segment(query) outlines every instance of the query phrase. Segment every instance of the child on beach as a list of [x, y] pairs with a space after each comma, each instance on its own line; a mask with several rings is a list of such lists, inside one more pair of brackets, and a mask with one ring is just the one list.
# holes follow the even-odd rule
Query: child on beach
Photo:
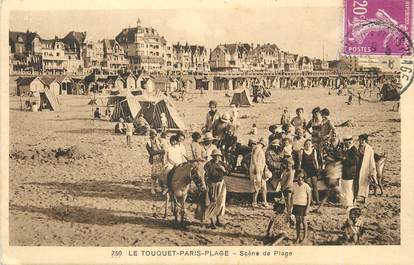
[[[296, 236], [295, 243], [302, 242], [307, 239], [307, 233], [308, 227], [305, 216], [309, 213], [311, 200], [311, 189], [309, 185], [303, 181], [306, 173], [301, 169], [296, 171], [296, 182], [293, 183], [291, 201], [291, 205], [293, 205], [292, 209], [292, 213], [295, 217], [296, 231]], [[301, 226], [303, 226], [303, 238], [301, 238]]]
[[289, 229], [289, 220], [290, 222], [289, 216], [284, 212], [285, 210], [285, 204], [281, 203], [275, 203], [273, 207], [273, 208], [275, 212], [275, 216], [271, 218], [267, 227], [267, 232], [265, 238], [265, 239], [268, 243], [268, 245], [277, 245], [281, 242], [286, 238], [287, 238], [288, 234], [286, 231]]
[[292, 212], [292, 205], [290, 204], [291, 200], [292, 193], [293, 187], [293, 182], [295, 170], [293, 169], [294, 163], [293, 159], [291, 158], [285, 158], [282, 163], [283, 171], [281, 175], [281, 189], [283, 196], [285, 200], [287, 210], [287, 214], [290, 216]]
[[348, 218], [343, 227], [342, 228], [344, 232], [344, 235], [346, 242], [354, 243], [358, 244], [361, 236], [364, 232], [363, 222], [361, 216], [362, 213], [360, 208], [356, 207], [355, 207], [351, 209], [350, 209]]
[[132, 148], [131, 144], [132, 136], [134, 130], [134, 126], [130, 117], [127, 117], [126, 120], [126, 139], [128, 147]]
[[281, 124], [282, 126], [286, 124], [290, 124], [290, 118], [291, 120], [290, 115], [288, 109], [288, 107], [285, 107], [285, 108], [282, 115], [281, 120]]
[[256, 124], [254, 124], [256, 123], [252, 124], [252, 127], [249, 133], [251, 135], [257, 135], [258, 131]]
[[160, 114], [161, 118], [161, 132], [163, 132], [167, 131], [168, 125], [168, 121], [165, 113], [164, 112]]

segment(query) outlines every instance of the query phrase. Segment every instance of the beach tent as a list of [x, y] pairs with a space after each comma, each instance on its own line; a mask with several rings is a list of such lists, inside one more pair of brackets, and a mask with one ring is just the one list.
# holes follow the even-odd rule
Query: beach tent
[[39, 92], [40, 98], [40, 108], [41, 110], [46, 109], [48, 109], [52, 111], [62, 111], [61, 106], [56, 96], [50, 90], [46, 89], [43, 91]]
[[118, 121], [122, 117], [125, 121], [127, 117], [131, 117], [132, 119], [136, 119], [135, 118], [141, 109], [141, 106], [138, 97], [126, 97], [125, 99], [117, 103], [116, 104], [111, 117], [111, 121]]
[[135, 117], [136, 121], [141, 113], [153, 129], [157, 129], [161, 128], [161, 113], [165, 113], [167, 118], [168, 124], [168, 130], [185, 130], [185, 126], [180, 117], [174, 106], [168, 101], [164, 99], [160, 99], [148, 97], [137, 97], [140, 103], [141, 107], [139, 114]]
[[242, 90], [240, 91], [234, 92], [232, 99], [230, 104], [234, 104], [234, 105], [238, 104], [240, 106], [245, 107], [252, 106], [252, 102], [251, 102], [250, 98], [247, 93], [246, 90]]

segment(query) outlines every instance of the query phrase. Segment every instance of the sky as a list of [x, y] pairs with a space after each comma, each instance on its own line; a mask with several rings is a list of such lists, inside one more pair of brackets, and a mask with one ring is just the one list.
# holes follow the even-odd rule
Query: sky
[[114, 38], [123, 28], [135, 26], [139, 17], [143, 26], [153, 27], [172, 44], [177, 42], [202, 45], [212, 49], [221, 43], [232, 43], [239, 42], [259, 44], [274, 43], [282, 50], [318, 58], [335, 59], [341, 48], [341, 43], [343, 38], [342, 11], [340, 7], [291, 7], [251, 8], [155, 9], [121, 10], [49, 10], [45, 11], [33, 10], [29, 11], [21, 10], [10, 12], [10, 31], [35, 31], [43, 38], [63, 37], [70, 31], [86, 31], [89, 40], [95, 40], [110, 38]]

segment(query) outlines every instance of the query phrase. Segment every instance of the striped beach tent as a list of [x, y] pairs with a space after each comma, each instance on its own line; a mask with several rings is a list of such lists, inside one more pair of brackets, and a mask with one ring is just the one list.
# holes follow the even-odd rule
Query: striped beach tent
[[40, 98], [40, 109], [43, 110], [48, 109], [52, 111], [60, 111], [62, 110], [61, 105], [58, 100], [56, 96], [53, 93], [53, 92], [48, 89], [44, 89], [43, 91], [39, 92]]
[[111, 121], [119, 121], [120, 118], [123, 118], [124, 120], [128, 117], [130, 117], [134, 120], [141, 109], [141, 106], [138, 97], [132, 96], [128, 97], [127, 97], [123, 100], [117, 103], [116, 104], [111, 117]]

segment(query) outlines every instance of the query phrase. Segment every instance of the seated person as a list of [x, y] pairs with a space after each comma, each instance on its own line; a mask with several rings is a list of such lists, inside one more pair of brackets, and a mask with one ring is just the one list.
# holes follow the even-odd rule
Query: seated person
[[34, 112], [38, 112], [38, 107], [36, 103], [37, 102], [33, 102], [33, 104], [31, 106], [31, 111]]
[[350, 209], [348, 218], [342, 228], [344, 232], [344, 237], [346, 241], [346, 242], [358, 244], [360, 239], [360, 238], [364, 232], [363, 222], [361, 217], [362, 213], [360, 208], [356, 207], [355, 207], [351, 209]]
[[94, 112], [94, 119], [101, 119], [101, 114], [99, 108], [97, 107]]
[[144, 117], [141, 113], [136, 121], [136, 128], [135, 132], [139, 135], [146, 135], [148, 131], [149, 133], [150, 128], [150, 126], [149, 124]]
[[120, 118], [118, 123], [116, 123], [115, 128], [115, 134], [125, 134], [126, 132], [126, 124], [123, 119], [124, 118]]
[[264, 239], [267, 241], [267, 245], [277, 245], [285, 239], [287, 239], [288, 235], [287, 231], [289, 231], [290, 218], [290, 214], [285, 213], [285, 204], [279, 203], [275, 203], [273, 207], [275, 214], [270, 220], [267, 229], [266, 235]]

